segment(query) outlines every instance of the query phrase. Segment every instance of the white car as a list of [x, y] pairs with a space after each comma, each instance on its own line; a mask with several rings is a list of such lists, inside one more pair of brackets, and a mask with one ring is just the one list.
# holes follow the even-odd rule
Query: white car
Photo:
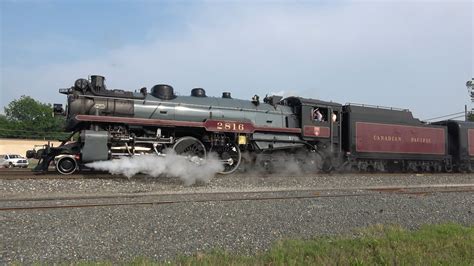
[[0, 155], [0, 165], [4, 167], [10, 168], [15, 167], [27, 168], [29, 164], [28, 160], [25, 158], [19, 155], [13, 154], [8, 154], [4, 155]]

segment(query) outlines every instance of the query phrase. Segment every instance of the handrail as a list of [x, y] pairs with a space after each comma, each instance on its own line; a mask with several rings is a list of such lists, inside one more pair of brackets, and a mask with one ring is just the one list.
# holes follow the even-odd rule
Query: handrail
[[[218, 106], [197, 104], [177, 102], [165, 101], [161, 101], [153, 100], [130, 98], [129, 100], [136, 102], [149, 103], [154, 103], [158, 106], [164, 104], [176, 106], [192, 107], [196, 107], [205, 109], [209, 109], [209, 110], [213, 108], [225, 110], [235, 110], [252, 112], [261, 113], [267, 113], [280, 115], [282, 114], [281, 110], [279, 113], [278, 109], [270, 110], [262, 109], [260, 110], [237, 107]], [[85, 95], [78, 95], [79, 98], [94, 98], [107, 99], [124, 100], [124, 98], [119, 98], [108, 96]], [[245, 101], [244, 99], [240, 101]]]

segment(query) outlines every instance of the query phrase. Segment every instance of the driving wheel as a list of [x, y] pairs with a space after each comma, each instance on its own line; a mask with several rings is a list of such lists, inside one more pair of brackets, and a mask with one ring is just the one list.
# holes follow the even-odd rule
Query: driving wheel
[[77, 168], [77, 164], [76, 160], [70, 157], [63, 157], [59, 159], [56, 164], [56, 168], [58, 172], [64, 175], [68, 175], [73, 173], [75, 172]]
[[206, 157], [206, 151], [205, 147], [203, 143], [197, 139], [193, 137], [184, 137], [179, 139], [178, 140], [175, 144], [174, 143], [173, 150], [179, 155], [192, 156], [196, 156], [202, 159]]
[[230, 174], [234, 172], [239, 167], [242, 158], [240, 148], [234, 143], [225, 143], [227, 144], [221, 146], [213, 147], [212, 151], [217, 153], [219, 157], [219, 159], [222, 163], [224, 167], [224, 170], [218, 173], [225, 174]]

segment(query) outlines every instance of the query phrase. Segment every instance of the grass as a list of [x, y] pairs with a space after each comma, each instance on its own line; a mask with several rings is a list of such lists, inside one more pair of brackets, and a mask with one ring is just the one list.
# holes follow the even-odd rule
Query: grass
[[200, 254], [192, 257], [182, 257], [175, 261], [176, 264], [185, 265], [474, 265], [474, 227], [465, 227], [453, 224], [437, 225], [425, 226], [416, 231], [408, 231], [399, 227], [389, 226], [375, 226], [358, 232], [355, 237], [326, 237], [309, 240], [287, 240], [276, 243], [269, 252], [253, 256], [237, 256], [221, 251], [217, 251], [204, 255]]
[[[252, 256], [238, 255], [223, 251], [212, 251], [206, 254], [200, 253], [190, 256], [182, 256], [173, 261], [166, 263], [153, 261], [146, 258], [138, 258], [130, 262], [119, 263], [129, 265], [139, 266], [146, 265], [265, 265], [474, 265], [474, 226], [467, 227], [455, 224], [445, 224], [443, 225], [427, 225], [416, 231], [408, 231], [396, 226], [375, 226], [361, 230], [350, 236], [328, 237], [320, 237], [309, 240], [283, 240], [276, 243], [269, 251]], [[79, 262], [74, 265], [114, 265], [117, 263], [107, 262]], [[64, 265], [72, 265], [68, 263]]]

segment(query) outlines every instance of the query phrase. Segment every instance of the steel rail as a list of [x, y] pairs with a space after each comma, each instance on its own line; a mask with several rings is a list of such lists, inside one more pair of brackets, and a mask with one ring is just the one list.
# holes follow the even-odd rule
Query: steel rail
[[97, 175], [112, 177], [112, 175], [106, 172], [93, 171], [89, 171], [85, 172], [75, 173], [71, 175], [62, 175], [56, 172], [52, 169], [47, 172], [34, 172], [30, 169], [27, 170], [23, 169], [14, 170], [10, 169], [0, 169], [0, 180], [6, 180], [29, 179], [79, 179], [90, 178]]
[[[31, 170], [26, 170], [22, 169], [20, 170], [0, 169], [0, 180], [43, 179], [89, 179], [98, 177], [103, 178], [108, 178], [129, 179], [122, 175], [113, 175], [107, 172], [101, 171], [84, 171], [68, 175], [62, 175], [51, 169], [47, 172], [34, 172]], [[378, 172], [370, 173], [355, 172], [353, 173], [305, 173], [297, 175], [272, 173], [260, 173], [257, 175], [254, 173], [247, 174], [241, 173], [226, 175], [226, 177], [244, 177], [248, 178], [271, 177], [285, 177], [289, 178], [298, 177], [307, 177], [334, 176], [334, 177], [347, 175], [348, 174], [355, 176], [375, 176], [373, 175], [382, 176], [422, 176], [445, 175], [470, 175], [473, 173], [382, 173]], [[138, 174], [130, 179], [147, 177], [145, 174]], [[218, 174], [217, 176], [222, 176]]]
[[[2, 198], [0, 202], [42, 202], [48, 204], [29, 206], [13, 205], [0, 207], [0, 211], [40, 210], [49, 209], [85, 208], [98, 207], [109, 207], [147, 205], [161, 205], [187, 203], [231, 202], [244, 201], [292, 200], [305, 199], [328, 198], [361, 197], [378, 196], [383, 193], [388, 193], [400, 195], [413, 195], [422, 196], [440, 193], [474, 193], [474, 184], [456, 185], [402, 186], [347, 188], [311, 189], [301, 190], [273, 190], [251, 191], [224, 192], [184, 193], [167, 194], [153, 193], [135, 193], [103, 195], [76, 196], [68, 197], [30, 198]], [[152, 199], [126, 202], [123, 200], [138, 199], [147, 198], [145, 197], [163, 197], [164, 199]], [[84, 201], [82, 202], [64, 204], [60, 201]], [[179, 196], [181, 199], [165, 199], [172, 196]], [[96, 202], [88, 202], [86, 201], [96, 200]], [[288, 195], [277, 195], [286, 193]], [[107, 200], [113, 200], [108, 203]]]

